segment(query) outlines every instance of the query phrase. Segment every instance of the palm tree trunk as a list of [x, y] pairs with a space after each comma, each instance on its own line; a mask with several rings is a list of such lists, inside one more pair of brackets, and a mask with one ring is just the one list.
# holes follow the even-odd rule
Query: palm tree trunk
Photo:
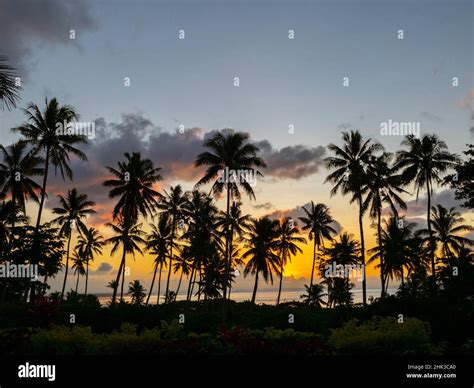
[[316, 259], [316, 237], [315, 237], [313, 245], [313, 256], [312, 267], [310, 283], [310, 288], [311, 288], [313, 284], [314, 272], [315, 265]]
[[384, 263], [383, 252], [382, 241], [381, 222], [381, 208], [377, 209], [377, 223], [378, 243], [380, 251], [380, 266], [381, 288], [381, 298], [383, 298], [385, 294], [384, 291]]
[[160, 301], [161, 283], [162, 265], [163, 265], [162, 262], [160, 262], [159, 276], [158, 283], [158, 287], [157, 300], [157, 304], [158, 306]]
[[256, 272], [255, 279], [255, 283], [252, 295], [252, 299], [251, 302], [254, 303], [255, 303], [257, 290], [258, 286], [258, 272]]
[[[225, 255], [226, 253], [225, 274], [225, 279], [223, 287], [223, 298], [225, 301], [227, 294], [227, 285], [229, 281], [230, 277], [230, 265], [229, 242], [229, 230], [227, 229], [228, 225], [226, 228], [226, 248]], [[226, 214], [227, 220], [228, 222], [230, 211], [230, 184], [231, 183], [227, 182], [227, 201]]]
[[71, 230], [68, 237], [67, 252], [66, 259], [65, 274], [62, 289], [61, 296], [61, 300], [62, 300], [64, 296], [67, 279], [68, 273], [69, 255], [70, 249], [70, 245], [72, 234], [72, 230]]
[[41, 195], [40, 203], [38, 213], [36, 225], [36, 230], [38, 230], [39, 226], [40, 226], [42, 213], [43, 208], [45, 199], [47, 182], [48, 177], [49, 163], [49, 146], [46, 150], [45, 163], [42, 188]]
[[198, 299], [197, 301], [199, 302], [201, 298], [201, 291], [202, 277], [202, 273], [200, 269], [199, 271], [199, 282], [200, 286], [198, 290]]
[[279, 305], [280, 301], [281, 291], [282, 287], [283, 271], [284, 270], [283, 265], [283, 258], [281, 258], [280, 275], [279, 289], [278, 294], [277, 300], [276, 304]]
[[124, 286], [125, 278], [125, 274], [126, 262], [124, 257], [124, 264], [122, 270], [122, 277], [121, 288], [120, 301], [123, 302]]
[[85, 288], [85, 296], [87, 296], [88, 286], [88, 279], [89, 263], [89, 258], [86, 262], [86, 271]]
[[431, 189], [429, 179], [426, 179], [427, 195], [427, 225], [429, 233], [430, 259], [431, 257], [431, 267], [433, 279], [435, 282], [435, 266], [434, 253], [433, 235], [431, 227]]
[[149, 300], [151, 296], [155, 280], [157, 272], [158, 267], [158, 263], [156, 261], [155, 264], [154, 272], [153, 276], [152, 281], [150, 288], [145, 305], [147, 306], [149, 302]]
[[191, 298], [191, 287], [193, 280], [195, 269], [194, 263], [191, 270], [191, 273], [189, 278], [188, 289], [187, 296], [187, 300], [188, 302]]
[[176, 292], [176, 299], [174, 300], [177, 300], [178, 295], [182, 280], [183, 275], [183, 271], [181, 271], [181, 272], [178, 285]]
[[171, 273], [172, 269], [173, 248], [175, 229], [175, 216], [173, 216], [173, 220], [171, 238], [170, 252], [169, 265], [167, 278], [167, 282], [165, 294], [165, 303], [169, 302], [168, 301], [169, 286]]
[[115, 283], [114, 291], [113, 292], [112, 300], [111, 304], [114, 305], [116, 300], [117, 292], [120, 280], [120, 276], [122, 272], [122, 268], [124, 267], [126, 252], [125, 245], [123, 248], [123, 253], [120, 265], [118, 271]]
[[75, 290], [76, 294], [77, 294], [79, 282], [79, 272], [78, 270], [77, 277], [76, 286]]
[[366, 291], [366, 279], [365, 256], [365, 243], [364, 239], [363, 220], [363, 209], [362, 194], [360, 193], [358, 194], [359, 210], [359, 226], [360, 230], [361, 250], [361, 263], [363, 267], [363, 278], [362, 282], [363, 294], [363, 304], [365, 307], [367, 298]]

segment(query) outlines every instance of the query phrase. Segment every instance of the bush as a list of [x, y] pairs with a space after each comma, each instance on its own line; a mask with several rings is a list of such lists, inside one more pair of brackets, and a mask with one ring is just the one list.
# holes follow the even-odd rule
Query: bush
[[387, 354], [428, 353], [437, 353], [437, 351], [430, 343], [430, 336], [431, 332], [429, 324], [421, 321], [415, 318], [405, 318], [403, 323], [399, 323], [394, 317], [373, 317], [372, 319], [361, 324], [356, 320], [349, 321], [340, 328], [331, 330], [331, 334], [328, 342], [335, 347], [338, 353], [380, 353]]

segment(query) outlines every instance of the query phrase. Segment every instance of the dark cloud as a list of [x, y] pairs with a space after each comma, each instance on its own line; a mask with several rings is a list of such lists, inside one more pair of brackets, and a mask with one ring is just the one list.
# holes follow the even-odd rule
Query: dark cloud
[[425, 111], [420, 113], [420, 116], [425, 119], [434, 123], [441, 123], [445, 120], [443, 118], [439, 116], [429, 112], [428, 112]]
[[266, 203], [254, 205], [252, 205], [253, 208], [258, 209], [270, 210], [271, 209], [274, 207], [272, 203], [268, 202], [266, 202]]
[[[309, 202], [301, 206], [296, 206], [295, 208], [283, 210], [276, 210], [271, 213], [267, 214], [268, 217], [272, 219], [279, 219], [283, 218], [288, 217], [296, 221], [301, 227], [301, 221], [299, 221], [299, 217], [303, 217], [307, 215], [303, 209], [303, 208], [310, 209], [311, 205]], [[335, 220], [331, 226], [335, 229], [337, 233], [341, 233], [343, 227]]]
[[[95, 22], [89, 11], [87, 2], [83, 0], [24, 0], [20, 3], [16, 0], [2, 0], [0, 12], [0, 34], [2, 42], [1, 49], [3, 54], [8, 56], [11, 65], [19, 69], [21, 73], [25, 75], [31, 62], [30, 59], [31, 49], [46, 45], [76, 45], [81, 33], [85, 30], [96, 28]], [[76, 40], [70, 39], [69, 32], [73, 28], [76, 33]]]
[[111, 265], [105, 262], [102, 262], [99, 266], [95, 272], [99, 274], [104, 274], [109, 272], [113, 269]]
[[[431, 202], [432, 206], [440, 204], [447, 208], [454, 207], [461, 211], [461, 202], [455, 199], [454, 190], [447, 189], [437, 193], [433, 193], [431, 198]], [[427, 211], [427, 198], [426, 193], [418, 198], [418, 200], [414, 199], [406, 202], [407, 206], [407, 212], [410, 216], [414, 216], [425, 215]], [[390, 207], [383, 208], [383, 214], [387, 215], [391, 213]]]
[[318, 172], [323, 162], [323, 158], [325, 154], [325, 147], [320, 146], [316, 147], [308, 147], [304, 145], [297, 145], [284, 147], [279, 150], [274, 149], [267, 139], [254, 143], [260, 148], [262, 158], [267, 162], [267, 168], [265, 171], [265, 175], [283, 179], [300, 179]]

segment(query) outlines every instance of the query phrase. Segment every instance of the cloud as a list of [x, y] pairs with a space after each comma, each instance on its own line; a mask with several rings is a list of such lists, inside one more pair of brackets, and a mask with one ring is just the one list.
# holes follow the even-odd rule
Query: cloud
[[100, 274], [105, 274], [110, 272], [113, 268], [111, 265], [105, 262], [102, 262], [96, 270], [95, 273]]
[[[279, 219], [288, 217], [298, 222], [299, 226], [301, 226], [301, 222], [298, 218], [307, 215], [303, 209], [304, 208], [310, 209], [311, 204], [309, 202], [301, 206], [297, 206], [293, 208], [284, 210], [276, 210], [271, 213], [267, 214], [268, 217], [272, 219]], [[335, 220], [331, 225], [336, 231], [339, 234], [343, 229], [341, 225]]]
[[264, 140], [254, 143], [260, 148], [262, 158], [267, 162], [267, 168], [264, 174], [281, 179], [300, 179], [318, 172], [323, 162], [323, 158], [325, 154], [325, 147], [321, 146], [315, 147], [308, 147], [304, 145], [300, 145], [288, 146], [277, 150], [272, 147], [268, 140]]
[[256, 209], [260, 209], [269, 210], [273, 208], [275, 206], [272, 203], [268, 202], [266, 202], [266, 203], [254, 205], [251, 206]]
[[425, 119], [434, 123], [441, 123], [445, 120], [443, 118], [439, 116], [429, 112], [423, 111], [425, 112], [420, 112], [420, 116]]
[[2, 41], [1, 53], [8, 57], [10, 64], [18, 69], [21, 73], [25, 75], [31, 62], [31, 49], [46, 45], [72, 45], [79, 47], [76, 40], [70, 39], [69, 32], [73, 28], [76, 32], [76, 39], [82, 32], [96, 27], [95, 21], [89, 11], [87, 2], [83, 0], [24, 0], [20, 6], [17, 0], [2, 0], [0, 15], [0, 34]]
[[[447, 208], [454, 207], [461, 211], [461, 202], [455, 199], [454, 190], [450, 189], [446, 189], [438, 193], [433, 193], [431, 198], [431, 202], [432, 206], [440, 204]], [[427, 209], [427, 198], [426, 193], [418, 198], [418, 202], [416, 199], [412, 200], [406, 202], [407, 206], [407, 214], [411, 217], [415, 216], [426, 215]], [[391, 211], [390, 207], [386, 207], [382, 210], [384, 215], [389, 215]], [[403, 210], [400, 214], [404, 214]]]

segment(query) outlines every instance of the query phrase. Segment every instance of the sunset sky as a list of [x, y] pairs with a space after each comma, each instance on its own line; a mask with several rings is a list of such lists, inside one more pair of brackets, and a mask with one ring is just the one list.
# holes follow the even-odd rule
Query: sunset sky
[[[341, 130], [359, 129], [364, 136], [380, 141], [388, 151], [397, 151], [402, 136], [380, 136], [380, 124], [389, 120], [420, 123], [421, 134], [435, 133], [448, 143], [450, 151], [461, 154], [474, 135], [474, 30], [472, 1], [371, 1], [352, 3], [348, 1], [165, 1], [145, 0], [130, 2], [103, 0], [96, 1], [20, 0], [25, 6], [15, 7], [19, 0], [2, 0], [0, 7], [0, 53], [5, 55], [22, 76], [21, 108], [31, 101], [43, 107], [45, 98], [57, 97], [60, 103], [74, 105], [84, 122], [96, 122], [96, 135], [84, 149], [90, 162], [73, 161], [74, 182], [51, 178], [47, 209], [57, 205], [56, 196], [75, 186], [96, 202], [98, 213], [88, 221], [108, 237], [113, 205], [102, 183], [107, 176], [104, 166], [115, 166], [125, 152], [140, 152], [162, 168], [163, 180], [157, 188], [165, 188], [178, 183], [191, 190], [203, 171], [192, 166], [202, 148], [202, 141], [213, 130], [227, 128], [248, 132], [269, 165], [256, 187], [256, 202], [244, 197], [244, 210], [254, 216], [302, 216], [301, 207], [312, 201], [325, 203], [342, 228], [359, 237], [356, 205], [349, 205], [349, 198], [330, 195], [331, 186], [323, 183], [328, 173], [321, 161], [329, 154], [325, 147], [330, 143], [341, 144]], [[106, 283], [114, 278], [120, 257], [110, 257], [110, 247], [105, 247], [103, 256], [95, 259], [90, 284], [91, 292], [106, 292]], [[285, 288], [302, 287], [309, 275], [312, 250], [310, 243], [285, 269]], [[12, 111], [0, 111], [0, 143], [7, 146], [19, 138], [9, 130], [24, 121], [24, 113], [18, 108]], [[131, 280], [139, 279], [149, 288], [153, 258], [147, 255], [128, 259]], [[416, 204], [414, 196], [406, 196], [409, 217], [423, 225], [426, 214], [426, 200], [423, 192]], [[437, 187], [434, 202], [459, 207], [451, 190]], [[368, 249], [374, 245], [374, 230], [368, 217], [365, 222]], [[369, 268], [369, 287], [379, 285], [378, 275]], [[236, 289], [250, 289], [252, 279], [239, 279]], [[463, 211], [467, 222], [474, 225], [474, 214]], [[59, 273], [52, 287], [59, 288], [63, 278]], [[28, 206], [28, 215], [35, 219], [36, 207]], [[288, 39], [288, 30], [294, 30], [294, 39]], [[349, 77], [349, 86], [343, 86], [343, 77]], [[459, 85], [453, 87], [452, 78], [458, 77]], [[47, 210], [43, 220], [51, 219], [51, 212]], [[184, 30], [185, 38], [179, 40], [179, 30]], [[240, 85], [234, 87], [234, 77], [239, 77]], [[130, 86], [124, 86], [125, 77], [130, 77]], [[70, 39], [70, 29], [75, 31], [75, 39]], [[398, 30], [403, 30], [403, 39], [398, 39]], [[184, 126], [184, 134], [178, 131], [180, 124]], [[225, 200], [216, 201], [223, 209]]]

